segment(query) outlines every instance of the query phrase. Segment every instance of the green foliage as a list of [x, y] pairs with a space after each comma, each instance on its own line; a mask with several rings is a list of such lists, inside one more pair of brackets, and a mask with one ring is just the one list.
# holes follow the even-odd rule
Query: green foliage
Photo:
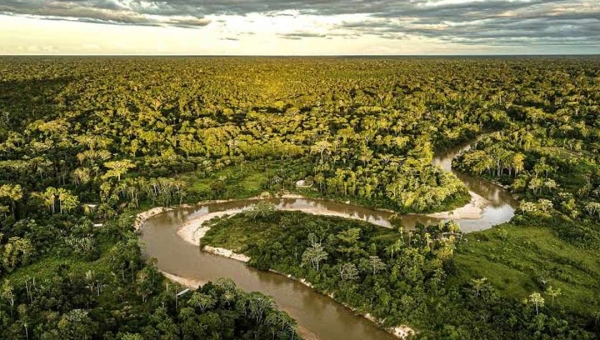
[[473, 234], [466, 237], [468, 241], [461, 244], [456, 255], [456, 262], [461, 280], [466, 281], [473, 277], [486, 277], [490, 283], [505, 295], [518, 299], [523, 299], [534, 291], [543, 292], [551, 286], [561, 290], [561, 294], [554, 303], [572, 311], [583, 314], [600, 309], [600, 298], [595, 289], [600, 283], [600, 262], [595, 250], [588, 250], [563, 242], [558, 234], [549, 227], [527, 226], [511, 223], [487, 232]]
[[[470, 249], [480, 249], [479, 234], [468, 237], [468, 241], [458, 236], [456, 224], [451, 223], [428, 227], [421, 226], [412, 231], [396, 231], [361, 222], [330, 217], [313, 216], [298, 212], [278, 212], [267, 222], [254, 220], [251, 216], [239, 215], [214, 221], [202, 244], [233, 249], [251, 257], [250, 264], [264, 270], [272, 269], [309, 282], [314, 288], [363, 313], [368, 313], [383, 320], [386, 327], [407, 324], [418, 329], [418, 339], [440, 339], [453, 336], [465, 339], [536, 339], [540, 338], [592, 339], [584, 309], [572, 313], [565, 312], [564, 307], [574, 307], [566, 298], [588, 298], [588, 303], [581, 308], [593, 308], [590, 299], [595, 299], [593, 288], [599, 281], [583, 263], [578, 266], [582, 272], [572, 271], [563, 274], [564, 279], [573, 274], [572, 280], [583, 279], [582, 274], [588, 276], [588, 281], [565, 283], [555, 279], [544, 288], [541, 282], [507, 294], [506, 283], [518, 281], [519, 274], [503, 268], [506, 251], [491, 250], [486, 247], [476, 253]], [[537, 257], [524, 248], [537, 249], [532, 243], [525, 243], [522, 248], [515, 249], [515, 257], [520, 256], [532, 261]], [[497, 242], [515, 243], [515, 237], [510, 233], [496, 236]], [[539, 267], [539, 274], [557, 264], [555, 258], [545, 267]], [[473, 268], [473, 258], [481, 258], [482, 266]], [[461, 250], [455, 261], [453, 254], [456, 246]], [[568, 266], [576, 266], [575, 261], [570, 261]], [[559, 256], [557, 250], [553, 249], [555, 256]], [[573, 287], [581, 290], [574, 293]]]
[[[469, 200], [465, 187], [455, 176], [431, 165], [434, 151], [451, 147], [489, 131], [498, 131], [482, 139], [454, 163], [456, 168], [506, 184], [522, 203], [515, 219], [503, 229], [474, 234], [459, 245], [456, 258], [453, 229], [443, 238], [438, 228], [396, 233], [353, 222], [279, 214], [264, 205], [236, 219], [220, 221], [224, 225], [245, 217], [248, 225], [207, 236], [214, 243], [251, 254], [254, 266], [281, 270], [309, 280], [321, 291], [335, 293], [335, 298], [384, 319], [387, 326], [405, 322], [421, 330], [418, 337], [452, 339], [585, 339], [600, 331], [590, 315], [598, 310], [598, 257], [591, 251], [600, 247], [600, 167], [599, 72], [596, 58], [466, 59], [324, 58], [320, 59], [80, 58], [0, 58], [0, 278], [3, 282], [0, 298], [0, 338], [91, 338], [120, 339], [195, 338], [294, 338], [293, 323], [286, 314], [276, 312], [268, 298], [215, 283], [183, 299], [182, 307], [174, 308], [172, 290], [162, 285], [162, 276], [141, 260], [139, 247], [131, 229], [130, 209], [159, 205], [169, 206], [209, 199], [246, 198], [265, 192], [289, 191], [407, 213], [448, 210]], [[104, 228], [93, 228], [90, 219], [103, 220]]]
[[175, 295], [184, 288], [165, 280], [152, 261], [148, 265], [141, 261], [139, 245], [135, 237], [121, 228], [129, 220], [123, 216], [119, 221], [108, 222], [107, 229], [89, 229], [84, 226], [75, 226], [72, 232], [73, 238], [86, 233], [101, 244], [96, 247], [105, 249], [99, 258], [92, 260], [87, 256], [74, 256], [78, 250], [63, 255], [59, 252], [43, 258], [39, 262], [16, 270], [5, 279], [0, 287], [0, 339], [14, 339], [25, 337], [24, 324], [30, 338], [98, 339], [210, 338], [215, 337], [223, 339], [262, 338], [287, 339], [298, 338], [295, 328], [295, 322], [282, 312], [278, 311], [273, 303], [261, 294], [241, 292], [230, 280], [207, 284], [197, 291], [179, 296], [177, 304]]

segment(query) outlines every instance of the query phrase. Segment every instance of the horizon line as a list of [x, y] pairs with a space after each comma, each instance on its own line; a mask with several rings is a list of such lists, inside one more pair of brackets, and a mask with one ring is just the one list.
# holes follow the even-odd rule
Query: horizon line
[[291, 54], [204, 54], [0, 54], [0, 57], [284, 57], [374, 57], [533, 57], [538, 56], [542, 57], [547, 56], [571, 56], [575, 57], [582, 56], [600, 56], [600, 52], [596, 53], [541, 53], [500, 54], [313, 54], [299, 54], [295, 55]]

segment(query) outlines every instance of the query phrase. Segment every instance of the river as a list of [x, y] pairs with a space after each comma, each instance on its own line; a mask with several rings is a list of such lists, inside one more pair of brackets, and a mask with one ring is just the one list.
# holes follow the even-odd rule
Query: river
[[[214, 281], [220, 278], [230, 278], [241, 288], [247, 291], [259, 291], [272, 297], [277, 304], [298, 322], [303, 331], [320, 340], [391, 340], [396, 338], [362, 317], [356, 315], [330, 298], [315, 292], [302, 284], [279, 275], [254, 269], [241, 262], [205, 253], [198, 247], [182, 240], [176, 233], [179, 226], [188, 221], [209, 213], [243, 208], [258, 202], [255, 200], [240, 200], [209, 204], [166, 212], [151, 218], [143, 224], [143, 231], [140, 237], [144, 244], [143, 253], [146, 258], [155, 257], [158, 261], [158, 269], [185, 278], [201, 281]], [[490, 228], [494, 225], [509, 221], [514, 214], [517, 203], [503, 188], [486, 181], [456, 172], [451, 169], [451, 161], [460, 151], [470, 147], [466, 143], [436, 156], [432, 164], [440, 166], [445, 170], [454, 172], [465, 184], [469, 190], [487, 199], [490, 203], [484, 208], [480, 219], [457, 219], [463, 231], [468, 232]], [[349, 217], [361, 219], [385, 227], [389, 227], [390, 212], [374, 210], [352, 205], [329, 201], [301, 198], [270, 199], [279, 209], [292, 210], [318, 210], [327, 213], [343, 214]], [[407, 215], [402, 217], [403, 224], [408, 228], [418, 222], [433, 223], [442, 219], [416, 215]]]

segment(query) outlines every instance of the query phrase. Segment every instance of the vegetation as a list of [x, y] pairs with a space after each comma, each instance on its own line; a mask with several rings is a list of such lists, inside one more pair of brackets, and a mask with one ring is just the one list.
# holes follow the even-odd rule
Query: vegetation
[[[135, 339], [219, 337], [227, 339], [296, 337], [292, 322], [269, 303], [256, 307], [268, 298], [232, 288], [230, 283], [214, 283], [172, 305], [176, 289], [167, 285], [153, 264], [142, 263], [130, 215], [151, 206], [171, 206], [208, 199], [250, 197], [265, 192], [291, 191], [405, 213], [443, 211], [468, 201], [467, 189], [455, 176], [432, 165], [433, 153], [495, 130], [457, 160], [454, 167], [505, 184], [522, 202], [516, 218], [500, 229], [466, 236], [449, 258], [439, 259], [439, 230], [421, 229], [392, 256], [384, 251], [391, 239], [407, 236], [338, 220], [319, 219], [315, 228], [328, 235], [349, 232], [336, 242], [357, 241], [345, 254], [336, 245], [301, 234], [293, 235], [307, 248], [289, 258], [272, 259], [253, 253], [255, 266], [280, 268], [311, 279], [321, 291], [333, 291], [333, 282], [341, 283], [335, 298], [386, 319], [386, 325], [404, 321], [422, 330], [420, 337], [493, 339], [514, 334], [523, 338], [590, 339], [598, 334], [598, 256], [600, 213], [600, 112], [600, 71], [597, 58], [461, 59], [333, 58], [1, 58], [0, 67], [0, 339], [75, 338]], [[396, 262], [408, 253], [415, 264], [394, 283], [382, 274], [409, 264]], [[255, 221], [268, 216], [286, 217], [262, 208], [255, 216], [237, 216]], [[271, 234], [259, 234], [266, 240], [279, 236], [281, 225], [272, 220]], [[390, 304], [374, 298], [373, 291], [388, 292]], [[263, 249], [256, 239], [240, 239], [238, 247], [249, 243]], [[349, 289], [350, 285], [365, 290], [361, 296]], [[414, 316], [407, 315], [408, 308], [415, 308]]]
[[[13, 236], [3, 247], [3, 269], [8, 272], [0, 288], [0, 337], [4, 339], [165, 339], [197, 339], [201, 338], [244, 339], [265, 338], [290, 339], [297, 338], [295, 323], [287, 314], [277, 311], [271, 299], [258, 293], [245, 293], [236, 288], [233, 282], [224, 280], [207, 284], [197, 291], [186, 293], [179, 285], [167, 282], [152, 262], [146, 264], [142, 262], [137, 240], [130, 230], [132, 221], [124, 216], [100, 228], [94, 228], [89, 221], [68, 216], [52, 217], [48, 224], [28, 219], [20, 220], [10, 230], [21, 236]], [[22, 267], [36, 260], [33, 265]]]
[[[483, 137], [468, 151], [455, 160], [454, 166], [463, 171], [487, 178], [507, 186], [514, 196], [520, 198], [520, 208], [512, 222], [487, 233], [470, 235], [468, 246], [462, 247], [456, 259], [464, 279], [474, 276], [483, 277], [508, 296], [522, 298], [526, 293], [547, 291], [553, 302], [578, 313], [598, 316], [600, 311], [600, 297], [596, 288], [600, 283], [600, 258], [596, 250], [600, 245], [600, 221], [597, 208], [600, 200], [600, 117], [598, 109], [598, 92], [593, 90], [597, 78], [587, 78], [582, 75], [575, 80], [582, 92], [573, 94], [570, 81], [563, 86], [548, 88], [549, 84], [541, 83], [528, 97], [528, 102], [506, 106], [512, 120], [501, 130]], [[563, 78], [564, 74], [555, 76], [553, 82]], [[528, 83], [534, 80], [524, 79]], [[598, 326], [594, 320], [596, 332]]]
[[[467, 256], [454, 257], [455, 249], [467, 247], [457, 225], [452, 222], [429, 227], [419, 226], [411, 231], [389, 229], [362, 222], [331, 217], [317, 217], [298, 212], [272, 212], [263, 214], [248, 213], [211, 221], [211, 228], [203, 239], [203, 244], [231, 249], [251, 257], [250, 264], [264, 270], [271, 269], [301, 279], [305, 279], [316, 289], [364, 314], [368, 313], [383, 321], [384, 326], [391, 328], [406, 323], [418, 330], [417, 339], [594, 339], [593, 331], [588, 328], [588, 318], [564, 311], [562, 290], [547, 283], [546, 291], [522, 294], [523, 301], [502, 295], [487, 279], [474, 276], [459, 277], [463, 261], [472, 261]], [[592, 289], [599, 281], [596, 275], [587, 286], [575, 283], [581, 289]], [[581, 291], [587, 298], [593, 297], [593, 291]], [[256, 207], [253, 211], [267, 209]], [[498, 266], [491, 263], [493, 271]], [[504, 277], [500, 271], [497, 276]]]

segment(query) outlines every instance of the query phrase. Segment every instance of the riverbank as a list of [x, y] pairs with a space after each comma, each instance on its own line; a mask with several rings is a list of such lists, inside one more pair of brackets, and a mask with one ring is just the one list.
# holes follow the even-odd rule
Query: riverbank
[[468, 191], [471, 197], [471, 201], [466, 205], [462, 207], [457, 208], [451, 211], [434, 213], [429, 214], [425, 215], [428, 217], [444, 219], [450, 219], [454, 220], [459, 219], [467, 219], [474, 220], [481, 219], [483, 216], [484, 209], [492, 203], [490, 201], [472, 191]]
[[[177, 234], [185, 241], [191, 244], [198, 246], [200, 240], [209, 229], [203, 227], [204, 222], [208, 221], [214, 218], [237, 214], [243, 211], [243, 209], [231, 209], [226, 211], [206, 213], [186, 222], [177, 229]], [[447, 212], [442, 212], [424, 215], [428, 217], [443, 219], [469, 219], [476, 220], [482, 218], [485, 207], [489, 206], [490, 202], [481, 196], [473, 192], [470, 192], [472, 199], [467, 205]], [[356, 220], [366, 221], [364, 218], [346, 213], [328, 210], [321, 207], [303, 207], [301, 208], [286, 206], [276, 208], [282, 211], [297, 211], [313, 215], [339, 217]], [[279, 196], [282, 199], [308, 199], [300, 195], [291, 194]], [[197, 203], [198, 205], [231, 202], [236, 200], [226, 200], [222, 201], [210, 201]], [[263, 194], [261, 196], [250, 198], [249, 201], [265, 199]], [[154, 212], [144, 216], [148, 219], [158, 213]], [[382, 210], [384, 213], [389, 211]]]
[[[489, 206], [491, 202], [474, 192], [470, 191], [471, 200], [468, 204], [450, 211], [440, 212], [421, 215], [415, 214], [408, 214], [402, 216], [421, 216], [439, 219], [466, 220], [476, 220], [482, 218], [485, 208]], [[374, 223], [384, 227], [392, 227], [389, 218], [395, 212], [385, 209], [368, 209], [375, 213], [382, 213], [390, 216], [378, 221], [373, 221], [366, 218], [364, 214], [355, 214], [339, 211], [329, 210], [325, 207], [318, 204], [314, 206], [307, 206], [295, 207], [291, 205], [282, 205], [277, 207], [278, 210], [285, 211], [298, 211], [313, 215], [326, 216], [332, 216], [364, 221]], [[198, 245], [199, 241], [203, 234], [202, 224], [211, 219], [228, 215], [234, 215], [243, 211], [243, 209], [230, 209], [225, 211], [208, 213], [197, 217], [187, 222], [177, 230], [178, 235], [187, 242], [191, 244]], [[322, 199], [314, 199], [296, 194], [286, 194], [273, 196], [266, 191], [260, 195], [245, 199], [210, 200], [198, 202], [194, 205], [184, 205], [183, 208], [191, 208], [204, 205], [209, 205], [236, 202], [250, 201], [249, 202], [273, 199], [293, 200], [295, 199], [320, 202], [324, 205], [330, 203], [352, 205], [347, 203], [340, 203], [336, 201], [330, 201]], [[134, 224], [134, 229], [139, 230], [141, 226], [147, 219], [164, 212], [174, 210], [175, 208], [157, 207], [138, 214]]]
[[[212, 204], [217, 204], [231, 202], [235, 201], [239, 201], [241, 199], [228, 199], [224, 200], [207, 200], [201, 201], [195, 204], [185, 204], [175, 207], [177, 208], [167, 207], [155, 207], [137, 214], [133, 226], [136, 231], [139, 231], [144, 222], [149, 219], [161, 213], [171, 211], [180, 208], [192, 208], [196, 206]], [[258, 200], [271, 198], [271, 195], [268, 193], [263, 193], [257, 196], [245, 199], [246, 200]], [[297, 195], [285, 195], [281, 198], [296, 198]], [[213, 216], [212, 218], [217, 216]]]
[[139, 231], [141, 227], [144, 223], [147, 220], [152, 217], [162, 213], [165, 212], [173, 210], [173, 208], [161, 207], [156, 207], [137, 214], [133, 226], [136, 231]]
[[179, 284], [185, 287], [196, 289], [197, 289], [207, 283], [206, 281], [196, 280], [186, 278], [182, 277], [163, 271], [160, 272], [167, 278], [167, 279], [171, 281]]
[[[208, 221], [214, 218], [230, 215], [234, 215], [244, 210], [242, 208], [228, 211], [209, 213], [205, 214], [185, 223], [177, 229], [177, 235], [186, 242], [198, 246], [200, 245], [202, 239], [211, 228], [203, 224]], [[251, 258], [244, 254], [237, 253], [230, 249], [209, 246], [209, 244], [202, 247], [202, 251], [219, 256], [224, 257], [245, 263], [249, 262]], [[382, 327], [387, 332], [401, 339], [405, 339], [416, 333], [413, 329], [405, 325], [401, 325], [390, 329]], [[309, 288], [314, 289], [314, 285], [302, 278], [296, 278], [289, 274], [272, 270], [268, 270], [276, 274], [284, 276], [291, 280], [298, 282]], [[383, 321], [377, 319], [371, 315], [358, 313], [356, 309], [343, 303], [338, 302], [355, 313], [381, 326]], [[335, 216], [340, 214], [329, 214], [325, 212], [321, 212], [317, 209], [306, 209], [316, 215]], [[334, 300], [334, 294], [325, 294]], [[299, 330], [304, 334], [306, 330]], [[297, 211], [299, 209], [289, 209]], [[288, 209], [279, 209], [283, 211]], [[311, 337], [306, 338], [311, 339]]]
[[243, 209], [234, 209], [221, 212], [208, 213], [188, 221], [182, 225], [177, 229], [177, 235], [184, 240], [189, 243], [198, 246], [200, 240], [210, 228], [202, 226], [204, 223], [214, 218], [221, 217], [229, 215], [234, 215], [241, 212]]
[[[237, 214], [243, 211], [245, 209], [231, 209], [226, 211], [207, 213], [188, 221], [182, 225], [177, 230], [178, 236], [188, 243], [198, 246], [200, 240], [210, 228], [202, 226], [204, 223], [214, 218]], [[326, 209], [317, 207], [305, 208], [282, 207], [277, 210], [286, 211], [297, 211], [309, 214], [323, 216], [332, 216], [364, 221], [364, 219], [362, 218], [344, 213], [326, 210]], [[299, 195], [284, 195], [279, 198], [286, 199], [304, 199], [304, 197]], [[155, 212], [147, 215], [146, 219], [159, 213]], [[247, 199], [249, 200], [261, 200], [261, 197]], [[206, 204], [206, 202], [202, 202], [198, 205]], [[224, 202], [229, 202], [234, 200], [228, 200]], [[219, 203], [217, 202], [209, 202], [212, 203]]]
[[[176, 229], [177, 236], [184, 241], [195, 246], [199, 246], [201, 240], [211, 228], [204, 225], [207, 221], [215, 218], [238, 214], [245, 208], [231, 208], [227, 210], [205, 213], [184, 223]], [[472, 199], [467, 205], [448, 212], [435, 213], [431, 215], [441, 219], [478, 219], [482, 217], [483, 209], [490, 203], [484, 198], [470, 191]], [[298, 211], [314, 215], [333, 216], [369, 222], [367, 216], [353, 213], [350, 208], [351, 213], [329, 210], [320, 204], [295, 206], [288, 203], [279, 206], [277, 210], [288, 211]], [[250, 257], [243, 254], [239, 254], [229, 249], [209, 246], [205, 246], [203, 250], [208, 253], [246, 263], [250, 262]], [[273, 198], [271, 195], [261, 194], [261, 195], [242, 200], [231, 199], [227, 200], [200, 201], [196, 206], [224, 203], [229, 203], [237, 201], [248, 201], [253, 202]], [[415, 333], [410, 327], [403, 325], [392, 329], [387, 329], [388, 332], [399, 338], [404, 339]], [[138, 215], [138, 227], [148, 218], [173, 209], [169, 208], [155, 208]], [[303, 196], [295, 194], [285, 194], [274, 198], [285, 199], [300, 199], [311, 200]], [[302, 279], [297, 279], [282, 273], [278, 273], [302, 284], [310, 288], [314, 288], [310, 283]], [[362, 316], [377, 324], [382, 325], [381, 320], [376, 320], [368, 314]], [[200, 284], [192, 280], [187, 285]], [[352, 310], [350, 306], [344, 306]], [[329, 202], [324, 200], [315, 200], [320, 201]], [[186, 278], [179, 278], [180, 281]], [[360, 314], [354, 311], [358, 316]]]

